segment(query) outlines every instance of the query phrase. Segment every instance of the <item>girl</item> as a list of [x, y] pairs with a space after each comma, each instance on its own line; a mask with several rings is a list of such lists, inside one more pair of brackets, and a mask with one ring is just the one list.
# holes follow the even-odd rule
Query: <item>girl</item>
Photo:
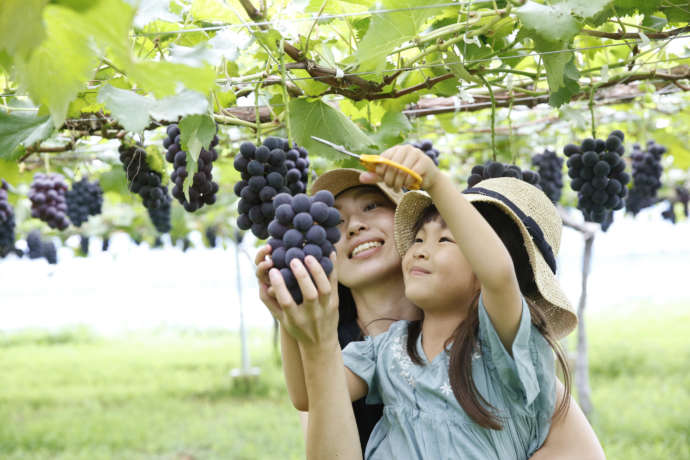
[[[402, 291], [399, 257], [394, 264], [398, 270], [391, 270], [388, 254], [382, 249], [369, 249], [370, 254], [359, 260], [349, 257], [348, 248], [359, 239], [375, 239], [384, 247], [390, 247], [392, 220], [392, 206], [386, 195], [391, 196], [390, 189], [385, 195], [379, 190], [370, 188], [367, 193], [361, 192], [354, 196], [354, 192], [364, 188], [358, 182], [360, 171], [336, 170], [323, 175], [314, 185], [314, 189], [328, 189], [334, 193], [344, 219], [343, 237], [336, 247], [343, 260], [338, 259], [336, 265], [343, 283], [352, 287], [348, 308], [342, 308], [346, 302], [341, 299], [339, 333], [354, 322], [357, 335], [370, 321], [357, 321], [363, 318], [414, 318], [414, 312], [409, 312], [409, 302], [396, 293]], [[318, 336], [312, 332], [319, 327], [305, 326], [315, 318], [323, 320], [330, 304], [331, 312], [337, 314], [337, 297], [334, 310], [332, 301], [335, 296], [335, 283], [329, 283], [319, 266], [307, 258], [307, 264], [317, 285], [311, 282], [304, 266], [299, 263], [295, 272], [305, 293], [305, 304], [295, 309], [291, 298], [272, 295], [265, 276], [271, 262], [262, 260], [271, 248], [266, 248], [259, 253], [257, 260], [262, 300], [281, 321], [283, 332], [288, 328], [304, 327], [311, 340], [300, 343], [302, 356], [297, 352], [298, 359], [304, 357], [304, 374], [312, 401], [307, 446], [308, 454], [315, 458], [331, 457], [356, 443], [356, 439], [349, 443], [344, 433], [346, 413], [352, 409], [341, 405], [339, 410], [336, 402], [325, 402], [334, 394], [331, 390], [338, 384], [337, 374], [339, 355], [337, 342], [323, 334]], [[576, 404], [565, 418], [558, 419], [546, 445], [532, 458], [562, 458], [595, 459], [604, 458], [594, 433]], [[384, 321], [369, 324], [374, 334], [389, 325]], [[404, 145], [383, 153], [391, 155], [396, 150], [412, 148]], [[340, 285], [337, 290], [349, 294], [351, 290]], [[283, 350], [285, 354], [285, 339], [295, 340], [283, 333]], [[295, 402], [296, 407], [305, 409], [305, 402]], [[286, 374], [289, 380], [289, 360], [286, 358]], [[361, 410], [357, 426], [363, 427]], [[395, 286], [385, 279], [401, 281]], [[328, 350], [335, 351], [335, 355], [328, 356]], [[335, 378], [335, 384], [327, 383]]]

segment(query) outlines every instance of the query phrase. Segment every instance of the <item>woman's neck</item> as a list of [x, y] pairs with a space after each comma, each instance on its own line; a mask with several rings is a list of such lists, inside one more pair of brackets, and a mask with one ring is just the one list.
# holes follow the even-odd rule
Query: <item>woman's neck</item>
[[398, 276], [390, 276], [386, 278], [359, 288], [351, 288], [352, 295], [356, 306], [359, 325], [365, 335], [376, 335], [386, 331], [393, 321], [402, 320], [415, 320], [421, 318], [421, 312], [413, 303], [406, 298], [402, 274]]

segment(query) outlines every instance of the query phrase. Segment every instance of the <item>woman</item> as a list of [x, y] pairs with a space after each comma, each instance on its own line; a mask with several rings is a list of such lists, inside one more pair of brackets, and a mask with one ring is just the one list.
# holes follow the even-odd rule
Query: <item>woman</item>
[[[261, 299], [273, 313], [281, 319], [281, 344], [283, 352], [301, 355], [300, 369], [285, 369], [286, 375], [303, 371], [309, 395], [290, 394], [296, 409], [310, 411], [307, 435], [307, 454], [309, 458], [330, 458], [353, 447], [341, 444], [352, 437], [345, 436], [345, 431], [354, 429], [352, 422], [356, 422], [362, 449], [365, 445], [373, 427], [381, 416], [381, 407], [366, 405], [363, 400], [356, 401], [350, 410], [347, 399], [331, 400], [321, 398], [326, 386], [344, 384], [343, 378], [332, 378], [342, 371], [342, 363], [323, 362], [319, 347], [330, 346], [343, 347], [352, 340], [361, 340], [364, 335], [375, 335], [385, 331], [393, 321], [419, 319], [419, 313], [415, 306], [405, 298], [400, 258], [395, 248], [393, 233], [393, 219], [396, 206], [402, 195], [381, 184], [365, 185], [360, 182], [361, 170], [341, 169], [326, 172], [313, 184], [312, 191], [329, 190], [336, 198], [336, 206], [342, 214], [341, 239], [336, 245], [337, 297], [323, 292], [317, 301], [322, 305], [334, 305], [339, 299], [338, 344], [320, 344], [319, 332], [324, 326], [314, 327], [322, 319], [311, 314], [319, 309], [293, 309], [288, 316], [283, 311], [291, 306], [284, 301], [280, 302], [274, 297], [267, 275], [272, 263], [264, 258], [271, 250], [267, 247], [262, 249], [257, 256], [257, 274], [259, 281]], [[552, 458], [595, 459], [604, 458], [603, 452], [589, 424], [574, 400], [567, 415], [554, 420], [544, 446], [533, 456], [532, 460]], [[564, 388], [559, 382], [559, 398]], [[307, 400], [313, 403], [307, 408]], [[332, 292], [336, 291], [334, 280]]]

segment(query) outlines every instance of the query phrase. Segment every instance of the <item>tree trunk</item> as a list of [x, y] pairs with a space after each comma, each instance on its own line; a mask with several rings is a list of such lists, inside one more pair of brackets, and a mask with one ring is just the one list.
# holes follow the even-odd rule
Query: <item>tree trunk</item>
[[587, 284], [590, 271], [593, 244], [594, 240], [594, 233], [585, 234], [584, 242], [585, 242], [583, 257], [581, 293], [578, 306], [578, 331], [577, 354], [575, 378], [575, 382], [580, 406], [587, 418], [590, 419], [593, 409], [591, 399], [591, 392], [589, 384], [588, 359], [588, 351], [585, 321], [584, 315], [587, 297]]

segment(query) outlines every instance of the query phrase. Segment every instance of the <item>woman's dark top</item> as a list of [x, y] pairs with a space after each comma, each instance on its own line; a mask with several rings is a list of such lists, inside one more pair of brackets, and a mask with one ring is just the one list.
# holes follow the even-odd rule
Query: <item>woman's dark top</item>
[[[373, 428], [382, 416], [383, 404], [369, 405], [365, 403], [366, 397], [352, 403], [360, 440], [362, 452], [364, 451]], [[341, 321], [338, 325], [338, 336], [341, 349], [349, 343], [353, 341], [360, 341], [364, 339], [362, 332], [359, 327], [355, 318], [348, 321]]]

